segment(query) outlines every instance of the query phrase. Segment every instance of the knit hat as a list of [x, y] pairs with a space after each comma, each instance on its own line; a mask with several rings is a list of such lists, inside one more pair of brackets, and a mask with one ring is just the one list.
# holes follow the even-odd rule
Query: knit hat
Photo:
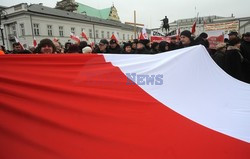
[[237, 37], [238, 33], [236, 31], [232, 31], [227, 35], [231, 36], [232, 35], [236, 35]]
[[190, 39], [192, 39], [191, 34], [191, 32], [187, 30], [183, 30], [185, 31], [182, 31], [180, 35], [183, 36], [185, 36], [189, 38]]
[[87, 46], [82, 49], [82, 53], [92, 53], [92, 51], [91, 47]]
[[204, 32], [203, 32], [198, 36], [204, 39], [206, 39], [208, 36], [208, 34]]
[[108, 41], [108, 40], [105, 39], [101, 39], [99, 43], [106, 44], [110, 43]]
[[250, 37], [250, 32], [246, 32], [248, 33], [245, 33], [245, 37]]
[[132, 44], [130, 43], [124, 43], [123, 49], [126, 50], [124, 49], [128, 46], [132, 47]]
[[111, 39], [110, 42], [110, 44], [114, 44], [118, 42], [114, 39]]

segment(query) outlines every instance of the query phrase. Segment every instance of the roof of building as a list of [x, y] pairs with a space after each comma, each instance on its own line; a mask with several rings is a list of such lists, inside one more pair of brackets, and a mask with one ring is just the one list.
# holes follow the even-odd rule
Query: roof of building
[[[68, 18], [72, 20], [78, 20], [85, 21], [91, 23], [97, 23], [105, 25], [111, 25], [111, 26], [129, 30], [133, 30], [133, 26], [122, 23], [120, 21], [116, 21], [107, 19], [104, 19], [96, 17], [86, 15], [74, 12], [70, 12], [58, 9], [56, 9], [48, 7], [41, 5], [35, 4], [31, 4], [27, 9], [28, 12], [36, 13], [44, 15], [48, 15], [55, 16], [63, 18]], [[142, 29], [138, 27], [137, 26], [137, 30], [139, 31]], [[149, 32], [150, 32], [150, 30], [146, 30]]]
[[0, 9], [4, 9], [8, 7], [0, 5]]
[[109, 15], [111, 11], [111, 7], [103, 9], [98, 9], [85, 5], [86, 4], [77, 3], [78, 5], [77, 12], [80, 13], [86, 14], [86, 15], [99, 18], [104, 19], [108, 19], [109, 17]]

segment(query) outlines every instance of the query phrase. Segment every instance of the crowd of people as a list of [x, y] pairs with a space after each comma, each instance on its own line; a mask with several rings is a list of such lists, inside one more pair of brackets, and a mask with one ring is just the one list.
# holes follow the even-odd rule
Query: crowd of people
[[189, 30], [182, 31], [179, 38], [172, 37], [170, 42], [163, 41], [159, 42], [151, 42], [147, 39], [139, 40], [137, 39], [119, 44], [116, 39], [112, 39], [109, 41], [106, 39], [101, 39], [98, 45], [91, 45], [84, 41], [74, 44], [68, 41], [63, 47], [58, 40], [42, 39], [36, 48], [32, 47], [28, 49], [24, 49], [20, 43], [13, 43], [13, 51], [6, 51], [2, 45], [0, 48], [0, 54], [61, 54], [80, 53], [87, 54], [94, 53], [125, 54], [156, 54], [187, 47], [197, 45], [203, 45], [207, 50], [216, 63], [226, 72], [235, 78], [245, 82], [250, 83], [250, 32], [243, 34], [241, 38], [239, 36], [237, 32], [233, 31], [229, 33], [229, 38], [224, 40], [224, 43], [219, 43], [216, 47], [216, 49], [210, 49], [209, 46], [208, 35], [205, 33], [201, 33], [198, 37], [194, 38]]

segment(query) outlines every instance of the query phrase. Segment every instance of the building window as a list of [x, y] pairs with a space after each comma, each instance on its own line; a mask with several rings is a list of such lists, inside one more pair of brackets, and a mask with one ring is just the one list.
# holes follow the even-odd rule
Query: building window
[[63, 27], [64, 26], [59, 26], [59, 36], [62, 37], [64, 36]]
[[104, 37], [104, 31], [101, 31], [101, 36], [103, 40]]
[[25, 36], [25, 31], [24, 24], [20, 24], [20, 26], [21, 36]]
[[134, 39], [132, 34], [131, 37], [132, 41]]
[[125, 34], [123, 34], [123, 40], [125, 40]]
[[71, 27], [71, 33], [75, 34], [75, 28], [73, 27]]
[[94, 31], [96, 32], [96, 38], [99, 38], [99, 31], [98, 30]]
[[117, 36], [118, 36], [117, 38], [121, 37], [119, 35], [119, 32], [117, 32]]
[[92, 34], [92, 29], [89, 29], [89, 36], [91, 39], [93, 35]]
[[47, 25], [48, 35], [48, 36], [52, 36], [52, 25]]
[[34, 31], [34, 35], [37, 35], [35, 36], [40, 35], [39, 30], [39, 24], [33, 24], [34, 29], [33, 27]]
[[11, 27], [12, 32], [14, 36], [17, 36], [16, 27], [16, 25], [14, 24], [12, 24]]
[[108, 30], [107, 35], [107, 39], [111, 38], [110, 37], [110, 32]]
[[85, 32], [85, 28], [81, 28], [81, 32]]
[[127, 38], [128, 41], [130, 39], [130, 35], [128, 33]]

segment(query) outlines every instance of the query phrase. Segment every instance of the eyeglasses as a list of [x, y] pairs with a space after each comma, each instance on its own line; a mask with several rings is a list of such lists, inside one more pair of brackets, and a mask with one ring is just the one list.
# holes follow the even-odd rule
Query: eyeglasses
[[100, 43], [99, 42], [99, 46], [104, 46], [106, 44]]

